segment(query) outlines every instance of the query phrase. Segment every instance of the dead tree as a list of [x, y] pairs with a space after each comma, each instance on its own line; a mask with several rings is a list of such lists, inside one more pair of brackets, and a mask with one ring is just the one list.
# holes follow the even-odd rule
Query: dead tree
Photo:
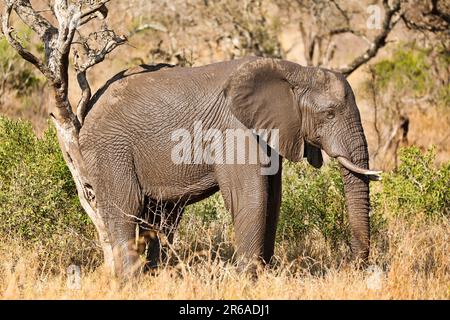
[[[105, 56], [118, 46], [126, 42], [126, 37], [116, 35], [104, 22], [100, 29], [86, 37], [81, 35], [80, 29], [94, 19], [105, 19], [108, 13], [106, 5], [110, 0], [89, 1], [85, 0], [70, 1], [66, 0], [55, 0], [51, 10], [58, 25], [53, 24], [33, 8], [29, 0], [4, 0], [4, 8], [1, 18], [1, 27], [3, 34], [9, 43], [21, 57], [34, 65], [47, 79], [54, 93], [55, 103], [49, 107], [48, 111], [57, 130], [58, 140], [66, 162], [75, 182], [81, 205], [93, 222], [98, 232], [99, 240], [103, 250], [105, 263], [107, 267], [113, 270], [113, 252], [106, 228], [97, 211], [95, 197], [89, 183], [86, 171], [80, 151], [79, 140], [79, 134], [91, 97], [91, 91], [86, 76], [87, 70], [105, 59]], [[14, 28], [10, 23], [13, 11], [29, 27], [33, 30], [44, 44], [45, 57], [39, 57], [26, 49], [17, 37]], [[71, 50], [74, 54], [74, 65], [77, 75], [78, 83], [82, 91], [82, 95], [74, 113], [68, 98], [68, 79], [69, 57]], [[96, 46], [91, 45], [94, 35]]]

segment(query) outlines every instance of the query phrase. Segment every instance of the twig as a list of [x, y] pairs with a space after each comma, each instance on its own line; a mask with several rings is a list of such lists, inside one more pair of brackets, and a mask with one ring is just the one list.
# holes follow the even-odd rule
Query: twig
[[81, 19], [79, 24], [80, 26], [84, 25], [92, 20], [96, 18], [98, 18], [102, 20], [105, 19], [108, 13], [108, 11], [105, 5], [104, 5], [98, 9], [93, 13], [92, 14]]

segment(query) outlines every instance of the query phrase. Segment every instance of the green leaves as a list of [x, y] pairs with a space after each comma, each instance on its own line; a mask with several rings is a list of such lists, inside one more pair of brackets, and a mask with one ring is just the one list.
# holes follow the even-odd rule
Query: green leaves
[[[68, 251], [73, 258], [82, 250], [93, 246], [94, 242], [88, 239], [94, 239], [94, 228], [80, 206], [74, 183], [60, 151], [55, 130], [51, 125], [40, 139], [36, 137], [29, 122], [10, 120], [4, 117], [0, 117], [0, 238], [4, 239], [13, 238], [30, 244], [34, 243], [45, 246], [51, 254], [58, 255]], [[65, 242], [65, 246], [57, 245]]]
[[385, 216], [402, 216], [407, 219], [411, 219], [418, 214], [424, 214], [429, 218], [437, 218], [437, 217], [450, 214], [450, 162], [445, 163], [438, 167], [434, 166], [435, 156], [435, 152], [434, 148], [430, 148], [427, 152], [423, 153], [417, 147], [403, 148], [400, 153], [400, 157], [401, 163], [397, 171], [383, 175], [382, 191], [375, 194], [374, 201], [375, 205]]
[[428, 71], [430, 66], [426, 58], [428, 53], [426, 49], [410, 48], [396, 50], [392, 58], [387, 60], [383, 60], [374, 65], [378, 79], [378, 83], [379, 87], [384, 88], [389, 85], [393, 85], [396, 89], [401, 90], [407, 88], [412, 89], [415, 94], [418, 95], [424, 94], [431, 76]]
[[323, 167], [319, 170], [313, 168], [305, 162], [297, 163], [285, 162], [283, 174], [283, 189], [281, 213], [279, 225], [278, 239], [300, 239], [309, 233], [314, 232], [319, 232], [328, 240], [335, 245], [342, 240], [347, 240], [349, 236], [347, 225], [347, 219], [345, 211], [345, 200], [343, 190], [343, 184], [336, 162]]
[[381, 60], [372, 66], [375, 72], [375, 87], [382, 92], [386, 92], [390, 89], [396, 96], [404, 96], [414, 98], [422, 98], [427, 95], [431, 100], [440, 105], [448, 106], [449, 96], [448, 68], [449, 64], [448, 52], [444, 47], [424, 48], [416, 46], [415, 43], [401, 43], [396, 49], [390, 58]]

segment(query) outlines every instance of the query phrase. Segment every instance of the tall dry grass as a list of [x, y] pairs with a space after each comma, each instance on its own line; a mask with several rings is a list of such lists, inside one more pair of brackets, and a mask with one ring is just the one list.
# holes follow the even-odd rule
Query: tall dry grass
[[86, 263], [82, 266], [79, 280], [67, 272], [68, 264], [64, 262], [46, 261], [43, 254], [34, 248], [25, 248], [19, 243], [1, 244], [0, 249], [0, 297], [4, 299], [450, 299], [450, 222], [446, 217], [426, 224], [421, 221], [406, 222], [400, 219], [392, 221], [384, 232], [378, 234], [372, 241], [371, 266], [365, 270], [358, 270], [343, 261], [348, 252], [346, 247], [332, 250], [325, 240], [317, 235], [311, 235], [299, 244], [281, 243], [277, 246], [275, 263], [272, 267], [260, 271], [258, 279], [254, 280], [248, 275], [238, 273], [230, 260], [233, 254], [232, 245], [233, 240], [228, 229], [220, 224], [212, 224], [207, 230], [191, 227], [191, 231], [179, 233], [174, 245], [176, 253], [168, 263], [154, 274], [144, 274], [133, 280], [122, 283], [111, 277], [100, 267]]

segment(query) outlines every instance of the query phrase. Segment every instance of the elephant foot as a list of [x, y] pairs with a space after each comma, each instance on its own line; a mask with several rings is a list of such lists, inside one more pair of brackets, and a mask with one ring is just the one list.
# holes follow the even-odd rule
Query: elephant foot
[[241, 274], [248, 274], [255, 281], [265, 268], [266, 265], [262, 259], [254, 257], [255, 258], [248, 258], [244, 257], [239, 259], [238, 258], [236, 269], [237, 267], [237, 272]]
[[126, 279], [133, 278], [140, 274], [143, 268], [143, 264], [139, 256], [136, 246], [134, 242], [130, 240], [124, 243], [117, 245], [113, 248], [114, 262], [115, 275], [120, 278]]
[[352, 249], [352, 254], [350, 259], [350, 263], [357, 269], [359, 270], [363, 270], [367, 268], [369, 264], [369, 252], [368, 248], [362, 248], [359, 246], [353, 246]]
[[162, 263], [161, 250], [160, 244], [158, 240], [153, 241], [148, 245], [147, 252], [147, 257], [146, 262], [144, 267], [144, 271], [149, 273], [151, 274], [155, 274], [158, 268], [161, 264]]

